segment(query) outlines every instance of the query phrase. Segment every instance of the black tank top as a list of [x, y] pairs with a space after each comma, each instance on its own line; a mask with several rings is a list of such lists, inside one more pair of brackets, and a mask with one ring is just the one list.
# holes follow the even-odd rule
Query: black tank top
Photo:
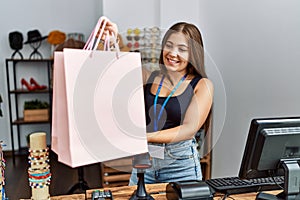
[[[172, 128], [181, 125], [185, 115], [187, 109], [194, 94], [194, 89], [198, 82], [202, 77], [200, 76], [195, 76], [190, 82], [188, 86], [183, 93], [179, 95], [171, 97], [167, 103], [165, 107], [162, 115], [158, 124], [158, 130], [162, 130]], [[151, 73], [151, 74], [144, 88], [145, 110], [146, 116], [147, 132], [153, 132], [154, 130], [153, 126], [154, 110], [153, 112], [154, 106], [153, 107], [155, 95], [151, 93], [151, 87], [153, 82], [155, 78], [159, 73], [159, 71], [155, 71]], [[167, 97], [158, 97], [157, 104], [157, 112], [158, 114], [163, 103]]]

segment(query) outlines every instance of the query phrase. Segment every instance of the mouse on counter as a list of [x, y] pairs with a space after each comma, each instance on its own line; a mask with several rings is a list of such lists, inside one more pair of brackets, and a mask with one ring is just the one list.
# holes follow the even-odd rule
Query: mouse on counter
[[167, 184], [166, 189], [166, 195], [168, 200], [212, 200], [214, 192], [212, 188], [211, 188], [203, 181], [180, 181], [178, 182], [171, 182]]

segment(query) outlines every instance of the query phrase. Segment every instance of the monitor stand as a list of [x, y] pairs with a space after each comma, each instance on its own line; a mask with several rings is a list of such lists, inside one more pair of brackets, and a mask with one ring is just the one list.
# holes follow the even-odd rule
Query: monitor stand
[[284, 191], [280, 193], [277, 195], [267, 194], [262, 192], [257, 195], [256, 200], [300, 200], [300, 167], [297, 160], [285, 160], [281, 162], [284, 169], [285, 174], [284, 175], [285, 179], [284, 180]]

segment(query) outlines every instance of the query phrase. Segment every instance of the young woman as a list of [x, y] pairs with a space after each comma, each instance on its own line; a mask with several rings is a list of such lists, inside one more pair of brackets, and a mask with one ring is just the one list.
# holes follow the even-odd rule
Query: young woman
[[[152, 163], [152, 167], [145, 172], [145, 183], [150, 183], [167, 182], [189, 180], [202, 180], [202, 176], [200, 164], [200, 157], [197, 148], [197, 143], [195, 137], [196, 133], [202, 128], [208, 131], [211, 120], [211, 109], [213, 101], [213, 84], [207, 77], [204, 66], [204, 52], [203, 43], [200, 31], [195, 25], [184, 22], [180, 22], [175, 24], [169, 28], [163, 38], [162, 47], [159, 63], [159, 70], [153, 72], [143, 69], [144, 92], [147, 130], [147, 137]], [[116, 24], [108, 22], [106, 26], [106, 34], [111, 34], [118, 35], [118, 30]], [[136, 172], [134, 169], [130, 181], [130, 186], [137, 183]]]

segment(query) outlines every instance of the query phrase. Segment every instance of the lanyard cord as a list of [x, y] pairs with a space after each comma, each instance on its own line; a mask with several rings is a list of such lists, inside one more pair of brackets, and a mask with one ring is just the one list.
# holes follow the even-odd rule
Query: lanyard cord
[[164, 109], [171, 96], [174, 94], [177, 89], [185, 79], [187, 76], [187, 74], [185, 74], [176, 85], [168, 96], [163, 103], [158, 116], [156, 119], [157, 112], [156, 114], [156, 110], [158, 97], [162, 87], [163, 81], [165, 77], [164, 74], [161, 80], [158, 88], [156, 94], [154, 101], [154, 131], [158, 131], [158, 122], [160, 119], [162, 115]]

